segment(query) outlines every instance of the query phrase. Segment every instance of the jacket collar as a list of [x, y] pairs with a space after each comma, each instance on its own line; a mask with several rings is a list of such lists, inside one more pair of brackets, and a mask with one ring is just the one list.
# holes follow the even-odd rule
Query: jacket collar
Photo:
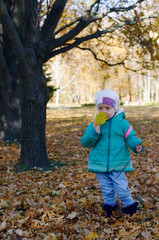
[[119, 110], [118, 108], [114, 116], [115, 117], [117, 117], [120, 113], [121, 115], [121, 112], [124, 117], [125, 118], [126, 117], [124, 111], [124, 109], [123, 108], [119, 108]]

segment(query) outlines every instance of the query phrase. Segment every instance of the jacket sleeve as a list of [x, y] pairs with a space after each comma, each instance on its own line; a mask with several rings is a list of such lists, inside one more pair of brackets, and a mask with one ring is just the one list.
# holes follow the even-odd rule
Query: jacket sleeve
[[[125, 140], [128, 146], [134, 153], [139, 153], [136, 150], [137, 145], [142, 144], [142, 140], [141, 139], [136, 137], [136, 133], [128, 121], [124, 120], [125, 121], [124, 126], [124, 134]], [[143, 149], [142, 152], [145, 148], [143, 145]]]
[[93, 121], [87, 128], [85, 132], [84, 133], [84, 134], [81, 139], [81, 141], [82, 145], [88, 148], [89, 148], [93, 147], [98, 140], [100, 135], [101, 134], [96, 132], [94, 127], [93, 126]]

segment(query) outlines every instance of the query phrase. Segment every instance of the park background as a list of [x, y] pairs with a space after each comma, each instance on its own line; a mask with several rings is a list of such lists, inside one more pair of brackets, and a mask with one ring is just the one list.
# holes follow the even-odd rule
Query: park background
[[159, 105], [150, 105], [148, 106], [124, 106], [127, 119], [137, 132], [137, 136], [142, 138], [146, 149], [142, 154], [138, 155], [131, 153], [134, 168], [134, 172], [127, 173], [130, 188], [134, 199], [139, 202], [139, 207], [137, 213], [132, 217], [122, 214], [120, 210], [114, 213], [110, 220], [106, 219], [106, 215], [102, 208], [103, 200], [99, 185], [94, 173], [88, 173], [88, 160], [90, 149], [86, 149], [81, 145], [80, 140], [87, 126], [94, 118], [97, 111], [94, 106], [58, 109], [47, 108], [47, 123], [46, 128], [47, 150], [48, 156], [51, 166], [47, 169], [39, 168], [35, 168], [31, 170], [24, 169], [20, 171], [16, 171], [19, 160], [20, 152], [20, 144], [8, 142], [0, 142], [0, 177], [1, 198], [0, 203], [0, 233], [1, 239], [16, 239], [58, 240], [69, 239], [73, 240], [94, 239], [104, 240], [107, 239], [127, 239], [158, 240], [159, 227], [158, 223], [159, 207], [158, 195], [159, 189], [158, 181], [159, 181], [158, 165], [159, 153], [159, 135], [158, 137], [159, 123], [158, 119], [159, 113]]
[[142, 57], [136, 53], [139, 49], [139, 46], [131, 47], [131, 53], [126, 51], [127, 45], [121, 44], [122, 40], [119, 36], [115, 38], [111, 35], [109, 39], [105, 39], [107, 46], [98, 46], [95, 48], [98, 55], [100, 55], [100, 49], [103, 48], [104, 53], [99, 60], [109, 58], [109, 62], [122, 62], [128, 54], [129, 61], [128, 59], [129, 68], [119, 65], [113, 66], [109, 66], [105, 63], [96, 60], [92, 54], [88, 51], [81, 52], [80, 50], [76, 49], [69, 52], [69, 53], [57, 56], [52, 60], [47, 63], [46, 67], [47, 69], [46, 74], [49, 80], [48, 85], [50, 85], [57, 89], [49, 101], [47, 105], [56, 107], [68, 105], [74, 106], [87, 104], [89, 105], [95, 103], [95, 94], [102, 89], [108, 88], [114, 90], [119, 94], [121, 105], [129, 105], [127, 104], [135, 105], [155, 103], [159, 103], [159, 80], [158, 63], [156, 59], [153, 67], [143, 67], [144, 63], [148, 65], [152, 64], [148, 51], [144, 61], [138, 58]]
[[[53, 0], [22, 0], [8, 1], [0, 0], [0, 131], [0, 238], [4, 240], [15, 239], [57, 240], [110, 239], [118, 240], [125, 239], [158, 239], [159, 227], [158, 223], [159, 203], [158, 195], [159, 191], [158, 180], [159, 139], [158, 135], [159, 129], [159, 67], [158, 63], [159, 37], [158, 29], [159, 23], [159, 4], [157, 0], [119, 1], [93, 0], [89, 1]], [[97, 112], [94, 102], [95, 93], [107, 87], [112, 89], [119, 94], [121, 101], [121, 107], [124, 107], [127, 118], [137, 133], [142, 139], [146, 149], [141, 155], [132, 154], [134, 172], [127, 175], [134, 200], [139, 201], [139, 208], [136, 214], [131, 217], [121, 214], [120, 210], [113, 213], [112, 219], [106, 219], [101, 207], [103, 200], [98, 183], [93, 173], [89, 173], [87, 168], [90, 149], [86, 149], [81, 145], [80, 140], [88, 124], [92, 121]]]

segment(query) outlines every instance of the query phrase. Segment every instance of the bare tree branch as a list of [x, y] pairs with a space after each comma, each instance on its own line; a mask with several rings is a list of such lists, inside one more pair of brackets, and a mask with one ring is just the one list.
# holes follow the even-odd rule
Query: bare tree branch
[[[50, 54], [50, 50], [49, 53], [44, 60], [44, 62], [48, 61], [51, 57], [53, 57], [58, 54], [63, 53], [73, 48], [78, 46], [79, 45], [84, 42], [92, 39], [97, 38], [104, 36], [104, 34], [108, 33], [113, 32], [118, 29], [124, 26], [125, 25], [127, 24], [125, 23], [122, 23], [112, 26], [111, 27], [104, 30], [98, 31], [92, 34], [85, 36], [86, 37], [76, 38], [75, 40], [72, 44], [68, 44], [62, 48], [61, 49], [57, 49], [53, 51]], [[59, 47], [61, 46], [61, 41], [60, 43], [58, 38], [57, 40], [57, 47]], [[136, 24], [136, 21], [130, 21], [129, 24]], [[63, 45], [65, 44], [65, 40], [63, 44]], [[59, 44], [60, 44], [59, 46], [58, 45]]]
[[124, 60], [120, 62], [113, 64], [111, 64], [104, 60], [97, 57], [97, 56], [93, 50], [89, 48], [77, 46], [77, 48], [79, 48], [81, 50], [86, 50], [91, 52], [96, 60], [102, 62], [111, 67], [114, 66], [120, 65], [124, 65]]
[[[89, 1], [92, 3], [88, 3], [88, 4], [84, 12], [82, 17], [77, 19], [77, 21], [76, 20], [69, 24], [72, 25], [76, 22], [77, 22], [79, 23], [72, 29], [67, 33], [61, 37], [57, 39], [52, 39], [54, 40], [50, 41], [47, 47], [46, 52], [49, 53], [54, 49], [58, 47], [63, 45], [64, 44], [68, 41], [72, 39], [76, 36], [85, 28], [92, 22], [95, 21], [92, 17], [89, 12], [95, 3], [99, 1], [95, 0], [92, 1]], [[67, 27], [65, 26], [63, 29], [64, 29]]]
[[140, 20], [142, 21], [153, 18], [159, 18], [159, 15], [154, 15], [146, 17], [141, 17]]
[[114, 12], [123, 12], [127, 11], [126, 12], [131, 10], [135, 8], [136, 8], [136, 7], [139, 2], [146, 1], [144, 0], [140, 0], [138, 1], [132, 5], [127, 7], [113, 8], [111, 8], [108, 10], [99, 14], [97, 14], [93, 16], [90, 17], [92, 17], [92, 21], [96, 21], [101, 19], [105, 17], [111, 13]]
[[0, 3], [0, 14], [1, 20], [8, 34], [13, 46], [14, 46], [15, 50], [15, 52], [19, 60], [19, 63], [22, 69], [27, 72], [29, 73], [29, 72], [31, 73], [29, 69], [25, 55], [25, 53], [24, 48], [16, 30], [11, 19], [9, 15], [5, 4], [3, 0], [1, 0]]
[[43, 26], [41, 30], [42, 40], [43, 38], [46, 43], [52, 38], [53, 34], [54, 31], [60, 19], [64, 9], [67, 2], [67, 0], [56, 0], [48, 16], [45, 21]]
[[145, 1], [146, 0], [138, 0], [136, 3], [127, 7], [122, 7], [114, 8], [110, 8], [110, 11], [113, 12], [122, 12], [131, 10], [135, 8], [138, 3], [141, 3]]
[[[75, 24], [75, 23], [80, 21], [81, 19], [82, 21], [82, 17], [76, 19], [70, 23], [65, 25], [65, 26], [62, 27], [53, 34], [53, 36], [57, 35], [58, 33], [71, 26]], [[99, 2], [99, 0], [93, 0], [89, 1], [84, 12], [86, 13], [87, 12], [90, 12], [92, 8], [95, 4]], [[87, 17], [88, 17], [88, 13], [87, 13]]]
[[[53, 40], [49, 42], [49, 44], [46, 49], [46, 53], [47, 55], [54, 49], [59, 47], [63, 45], [67, 42], [72, 39], [76, 36], [85, 28], [91, 23], [101, 19], [105, 17], [110, 13], [114, 12], [119, 11], [120, 8], [111, 8], [111, 9], [106, 11], [99, 14], [97, 14], [91, 15], [90, 12], [93, 6], [97, 3], [98, 3], [98, 0], [93, 0], [88, 3], [82, 16], [82, 17], [75, 20], [68, 25], [66, 25], [62, 28], [57, 31], [54, 35], [56, 35], [56, 34], [70, 26], [71, 26], [77, 22], [79, 23], [72, 29], [67, 33], [61, 37], [56, 39], [51, 39]], [[138, 3], [146, 0], [138, 0], [137, 2], [132, 5], [128, 7], [121, 8], [121, 11], [128, 11], [135, 8]], [[128, 24], [133, 24], [135, 23], [131, 23], [129, 20], [125, 23]], [[104, 34], [104, 29], [103, 32]]]
[[[97, 57], [97, 56], [92, 49], [78, 46], [75, 46], [81, 50], [87, 50], [91, 52], [96, 60], [102, 62], [107, 65], [111, 67], [113, 66], [122, 65], [123, 65], [123, 67], [127, 70], [134, 72], [138, 72], [144, 69], [144, 68], [137, 69], [133, 69], [126, 66], [125, 60], [127, 60], [126, 57], [123, 61], [113, 64], [109, 63], [106, 61]], [[69, 45], [68, 45], [65, 47], [61, 49], [55, 50], [53, 53], [52, 51], [52, 56], [50, 58], [56, 55], [63, 53], [72, 49], [73, 48], [71, 44]], [[47, 58], [46, 61], [48, 60]]]
[[94, 6], [95, 4], [99, 2], [99, 0], [90, 0], [87, 5], [85, 11], [86, 11], [90, 12]]
[[123, 65], [125, 69], [130, 71], [137, 72], [143, 70], [143, 68], [137, 70], [126, 67], [125, 61], [126, 59], [127, 58], [123, 59], [123, 61], [113, 64], [111, 64], [104, 60], [97, 57], [97, 56], [92, 49], [78, 46], [76, 47], [79, 48], [81, 50], [87, 50], [91, 52], [96, 60], [102, 62], [107, 65], [111, 67], [113, 66], [122, 65]]
[[54, 37], [55, 36], [60, 32], [64, 30], [69, 27], [70, 27], [81, 20], [81, 18], [77, 18], [77, 19], [68, 24], [67, 24], [59, 29], [54, 33]]
[[63, 45], [68, 41], [71, 40], [81, 32], [85, 27], [89, 25], [90, 22], [86, 22], [86, 21], [82, 19], [76, 26], [63, 36], [57, 39], [53, 39], [49, 44], [46, 50], [46, 54], [50, 53], [50, 51], [52, 51], [54, 49]]
[[125, 69], [133, 72], [137, 72], [136, 73], [143, 70], [145, 68], [135, 69], [134, 69], [127, 67], [126, 68], [125, 61], [123, 65]]
[[[89, 23], [94, 22], [101, 19], [105, 17], [110, 13], [118, 11], [119, 8], [112, 8], [111, 9], [106, 11], [99, 14], [93, 15], [94, 16], [89, 15], [89, 18], [87, 14], [87, 20]], [[78, 19], [75, 20], [68, 24], [67, 24], [61, 28], [56, 32], [55, 31], [54, 36], [58, 34], [60, 32], [68, 27], [69, 27], [76, 23], [77, 22], [79, 22], [83, 18], [83, 20], [85, 15], [84, 13], [83, 17], [78, 18]], [[87, 5], [85, 10], [85, 14], [87, 12], [90, 12], [93, 6], [98, 2], [100, 1], [98, 0], [92, 0], [94, 1], [90, 1]], [[122, 8], [120, 8], [123, 11], [128, 11], [135, 8], [137, 4], [138, 3], [144, 1], [146, 0], [143, 0], [139, 1], [141, 0], [138, 1], [134, 4], [128, 7]], [[114, 20], [113, 17], [112, 19]], [[119, 20], [118, 22], [120, 22]]]

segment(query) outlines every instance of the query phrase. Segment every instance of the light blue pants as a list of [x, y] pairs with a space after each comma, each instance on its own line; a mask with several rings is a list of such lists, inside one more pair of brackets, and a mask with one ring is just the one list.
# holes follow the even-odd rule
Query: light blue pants
[[[98, 181], [99, 181], [101, 190], [103, 195], [104, 201], [104, 203], [109, 205], [114, 206], [116, 202], [115, 194], [116, 194], [122, 203], [124, 208], [134, 203], [134, 201], [132, 197], [131, 198], [131, 193], [129, 188], [128, 186], [128, 182], [125, 174], [123, 171], [122, 173], [113, 171], [109, 173], [103, 173], [97, 172], [95, 173]], [[119, 173], [120, 175], [119, 177]]]

